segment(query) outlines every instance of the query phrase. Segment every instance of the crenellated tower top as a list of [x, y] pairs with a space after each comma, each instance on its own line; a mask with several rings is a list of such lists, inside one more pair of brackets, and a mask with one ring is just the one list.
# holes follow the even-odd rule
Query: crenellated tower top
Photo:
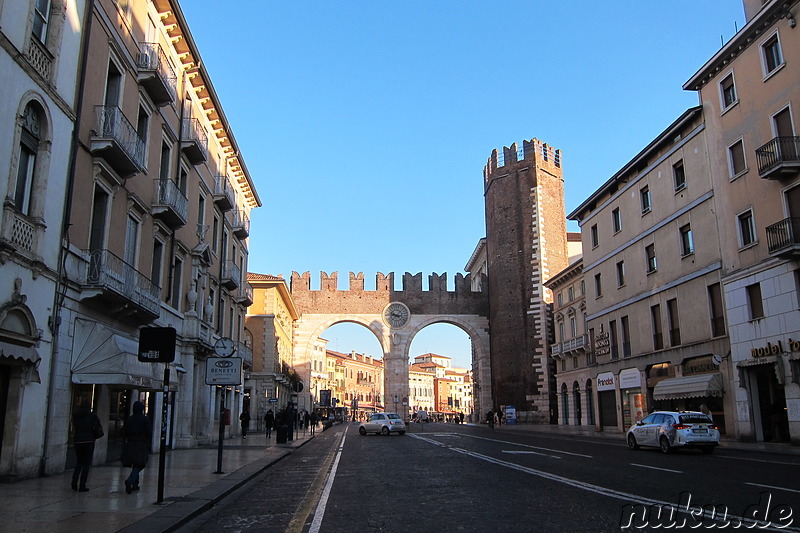
[[554, 148], [541, 140], [534, 138], [529, 141], [523, 140], [521, 146], [514, 142], [510, 147], [505, 147], [500, 151], [494, 149], [484, 168], [484, 185], [487, 190], [493, 179], [507, 175], [509, 170], [522, 164], [532, 164], [541, 169], [560, 178], [562, 177], [562, 151]]

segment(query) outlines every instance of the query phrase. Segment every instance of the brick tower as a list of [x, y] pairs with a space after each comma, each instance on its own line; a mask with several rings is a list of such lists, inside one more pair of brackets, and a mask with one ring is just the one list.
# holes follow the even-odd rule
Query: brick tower
[[548, 305], [552, 300], [542, 283], [568, 266], [564, 193], [561, 163], [561, 152], [536, 139], [498, 151], [494, 150], [484, 170], [484, 184], [486, 227], [492, 386], [495, 408], [502, 405], [515, 405], [519, 421], [548, 423], [556, 407], [554, 386], [550, 383], [553, 372], [549, 364], [547, 345], [550, 341], [547, 333]]

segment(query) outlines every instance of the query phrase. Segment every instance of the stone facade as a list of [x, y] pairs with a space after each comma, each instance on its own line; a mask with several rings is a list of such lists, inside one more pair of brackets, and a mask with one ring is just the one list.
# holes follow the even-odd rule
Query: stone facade
[[[491, 380], [495, 406], [515, 405], [520, 421], [550, 422], [556, 411], [551, 364], [547, 354], [547, 336], [548, 304], [552, 301], [542, 283], [568, 265], [568, 254], [561, 152], [536, 139], [498, 151], [494, 150], [484, 170], [487, 263], [491, 329]], [[485, 410], [491, 406], [481, 403], [481, 408]]]

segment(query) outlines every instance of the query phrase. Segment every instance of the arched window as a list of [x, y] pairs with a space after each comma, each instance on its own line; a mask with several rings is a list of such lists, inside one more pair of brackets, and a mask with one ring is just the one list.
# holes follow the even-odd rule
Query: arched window
[[32, 102], [26, 106], [24, 113], [18, 155], [18, 163], [14, 197], [14, 205], [17, 211], [26, 215], [30, 214], [37, 155], [39, 147], [41, 130], [41, 115]]

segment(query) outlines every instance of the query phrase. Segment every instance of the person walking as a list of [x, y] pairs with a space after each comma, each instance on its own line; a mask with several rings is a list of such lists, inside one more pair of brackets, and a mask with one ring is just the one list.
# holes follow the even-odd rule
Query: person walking
[[125, 482], [125, 489], [128, 494], [139, 489], [140, 473], [145, 467], [148, 462], [152, 438], [152, 428], [150, 420], [144, 413], [145, 406], [143, 402], [137, 400], [133, 405], [133, 414], [127, 418], [121, 431], [122, 436], [124, 440], [121, 459], [124, 467], [131, 466], [131, 471]]
[[495, 413], [491, 410], [487, 412], [486, 419], [489, 426], [492, 430], [494, 429], [495, 417]]
[[498, 422], [498, 426], [502, 425], [504, 416], [502, 409], [500, 409], [498, 408], [497, 412]]
[[241, 426], [242, 438], [245, 439], [247, 434], [248, 428], [249, 430], [250, 416], [249, 411], [245, 410], [241, 414], [239, 418], [240, 420]]
[[268, 409], [267, 413], [265, 415], [264, 419], [266, 431], [266, 435], [267, 439], [270, 439], [273, 426], [274, 426], [275, 418], [272, 409]]
[[72, 491], [88, 492], [87, 481], [90, 468], [92, 464], [95, 445], [95, 440], [103, 436], [102, 424], [96, 414], [92, 412], [88, 401], [83, 401], [78, 409], [73, 415], [73, 440], [76, 459], [76, 465], [73, 472], [71, 484]]

